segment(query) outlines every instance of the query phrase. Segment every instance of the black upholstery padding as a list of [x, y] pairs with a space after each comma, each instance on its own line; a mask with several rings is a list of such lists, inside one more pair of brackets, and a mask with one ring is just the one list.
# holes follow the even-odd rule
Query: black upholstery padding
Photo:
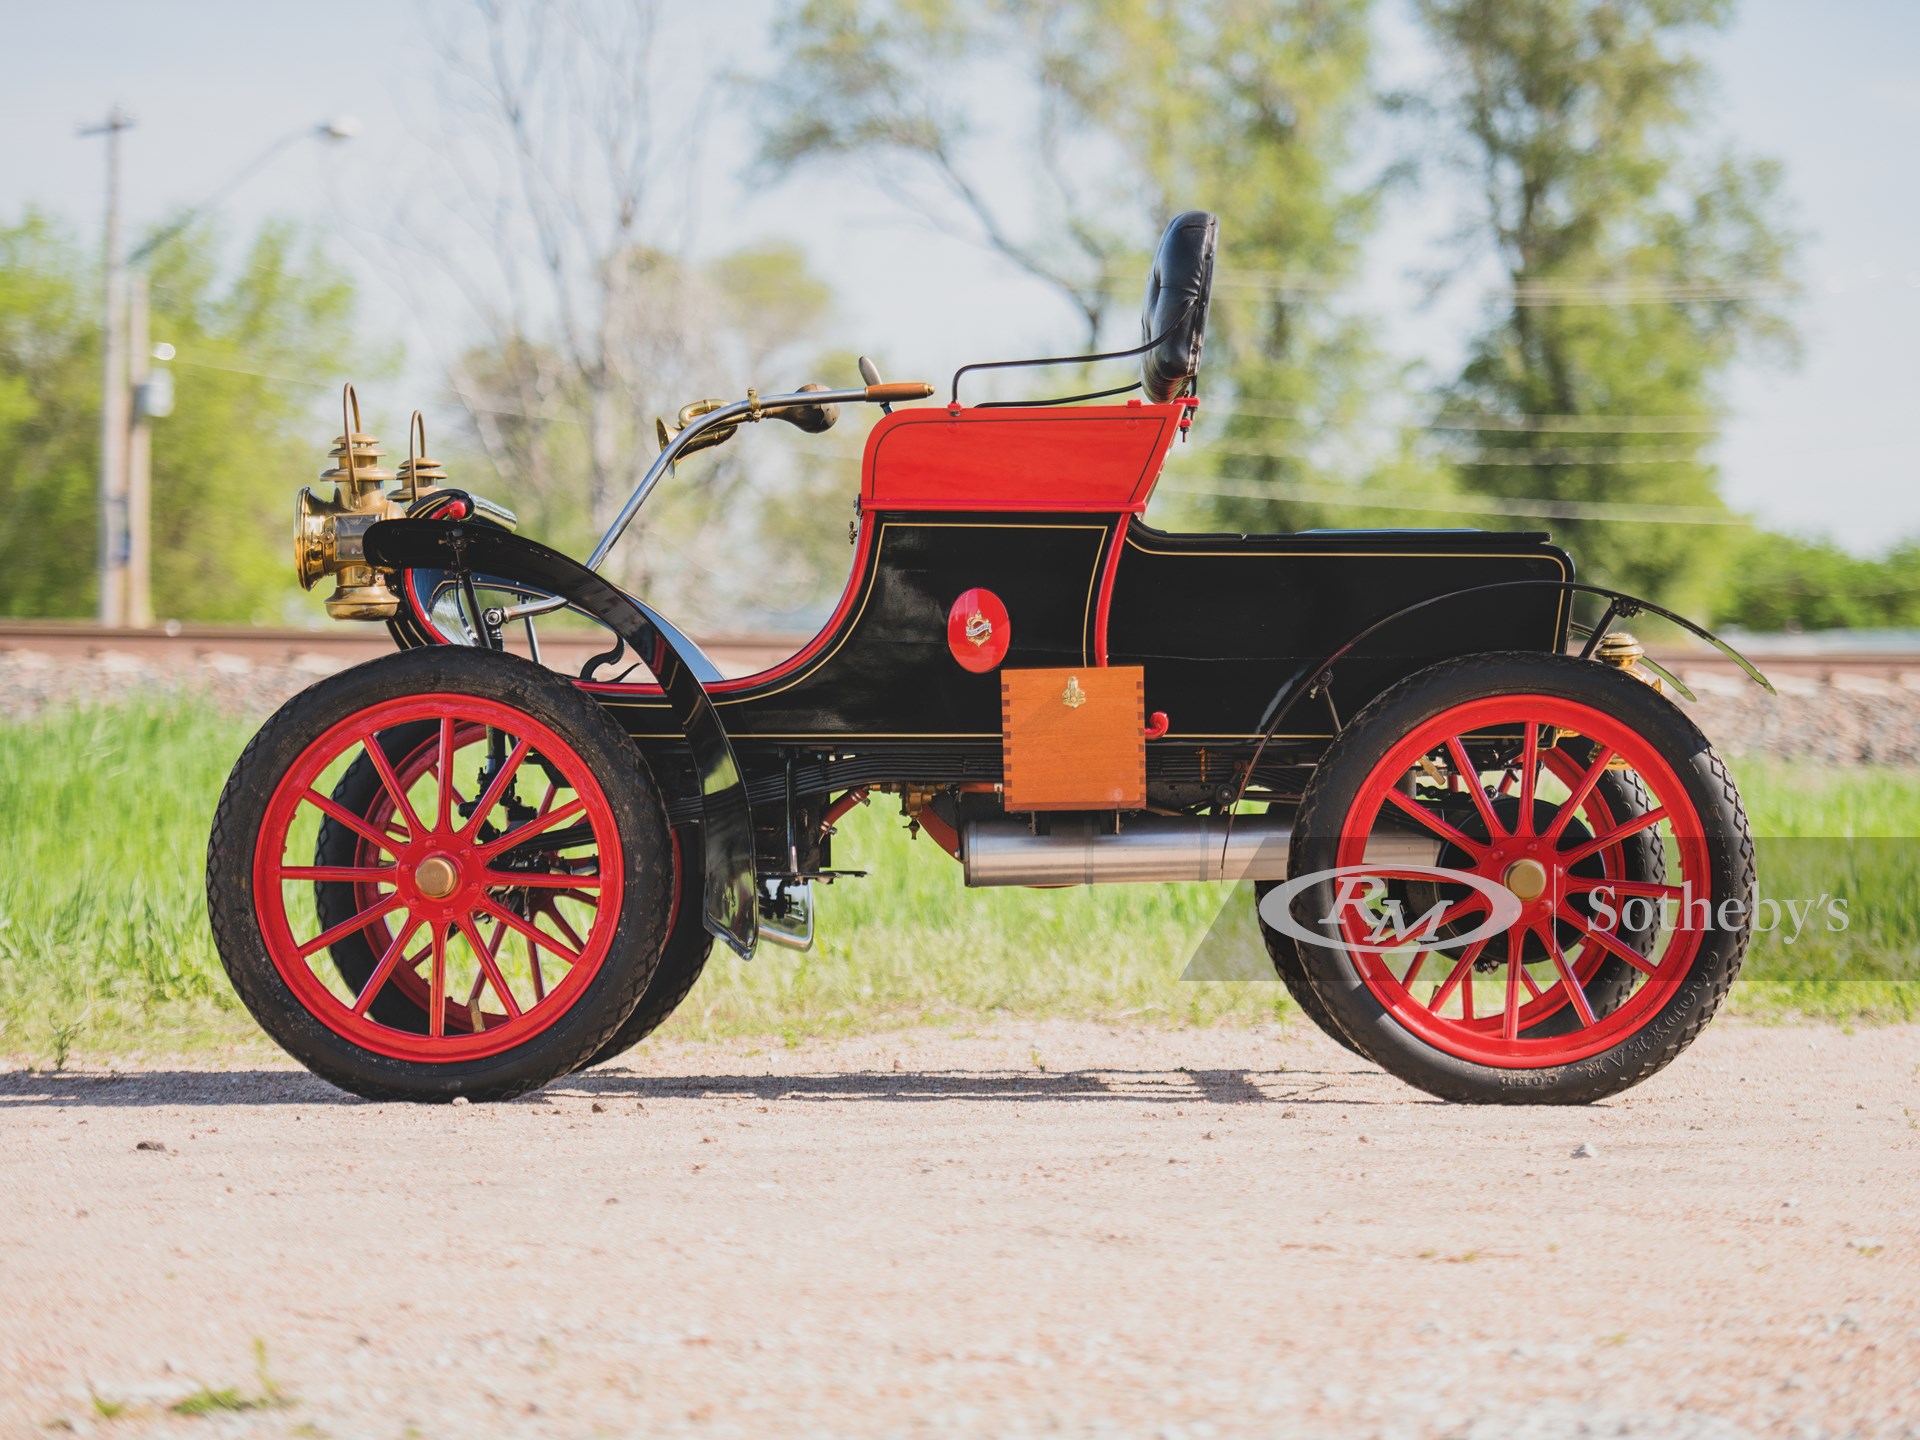
[[1218, 224], [1214, 214], [1191, 210], [1175, 217], [1167, 226], [1155, 254], [1146, 289], [1142, 317], [1142, 343], [1166, 337], [1142, 356], [1142, 387], [1148, 403], [1163, 404], [1188, 391], [1199, 372], [1212, 281]]

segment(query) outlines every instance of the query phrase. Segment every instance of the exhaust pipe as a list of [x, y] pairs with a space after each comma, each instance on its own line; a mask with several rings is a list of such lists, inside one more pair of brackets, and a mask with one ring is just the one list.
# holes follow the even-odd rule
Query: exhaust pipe
[[1171, 881], [1274, 880], [1286, 878], [1291, 830], [1290, 815], [1238, 815], [1228, 839], [1225, 816], [1140, 816], [1127, 817], [1118, 833], [1098, 833], [1091, 818], [1054, 818], [1049, 833], [1036, 835], [1019, 819], [977, 820], [964, 827], [962, 852], [967, 886], [1050, 885]]
[[[1225, 816], [1129, 816], [1118, 833], [1098, 832], [1091, 817], [1055, 818], [1048, 834], [1033, 834], [1025, 820], [1012, 819], [976, 820], [964, 827], [962, 855], [967, 886], [1052, 886], [1128, 882], [1285, 880], [1290, 856], [1291, 816], [1282, 814], [1235, 815], [1229, 839]], [[1432, 866], [1439, 855], [1439, 841], [1421, 832], [1373, 834], [1365, 852], [1366, 863], [1388, 866]]]

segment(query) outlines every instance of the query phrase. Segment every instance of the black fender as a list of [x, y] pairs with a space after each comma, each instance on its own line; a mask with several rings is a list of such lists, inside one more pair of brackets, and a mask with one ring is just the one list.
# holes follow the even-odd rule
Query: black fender
[[[1267, 744], [1279, 730], [1281, 723], [1302, 699], [1322, 694], [1336, 666], [1372, 635], [1406, 616], [1463, 596], [1513, 588], [1547, 588], [1566, 594], [1581, 593], [1602, 596], [1610, 602], [1600, 621], [1588, 632], [1581, 658], [1589, 658], [1614, 621], [1644, 612], [1658, 615], [1703, 639], [1734, 661], [1755, 682], [1770, 694], [1777, 693], [1769, 681], [1748, 659], [1706, 628], [1651, 601], [1604, 587], [1567, 580], [1526, 579], [1496, 582], [1447, 591], [1403, 607], [1365, 626], [1317, 665], [1303, 665], [1283, 682], [1272, 698], [1260, 724], [1261, 738], [1252, 760], [1243, 771], [1234, 801], [1238, 804]], [[1695, 698], [1677, 678], [1662, 672], [1663, 676], [1674, 684], [1687, 699]], [[1230, 841], [1231, 814], [1226, 827]]]
[[384, 570], [439, 569], [462, 575], [480, 573], [509, 578], [563, 599], [607, 626], [640, 658], [662, 686], [692, 752], [702, 808], [702, 843], [705, 866], [704, 915], [705, 927], [744, 958], [752, 955], [758, 936], [753, 828], [745, 782], [733, 748], [701, 679], [716, 673], [697, 647], [655, 611], [565, 554], [487, 523], [410, 519], [378, 522], [365, 535], [367, 559]]

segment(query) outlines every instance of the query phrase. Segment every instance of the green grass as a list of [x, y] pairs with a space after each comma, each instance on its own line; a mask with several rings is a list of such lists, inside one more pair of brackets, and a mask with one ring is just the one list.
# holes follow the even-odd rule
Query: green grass
[[[69, 713], [0, 731], [0, 831], [8, 848], [0, 872], [0, 1053], [48, 1066], [78, 1055], [175, 1052], [212, 1044], [261, 1043], [226, 983], [206, 928], [202, 884], [206, 830], [219, 786], [252, 727], [189, 705]], [[1176, 983], [1212, 926], [1214, 952], [1258, 962], [1250, 902], [1227, 886], [1176, 885], [964, 892], [958, 868], [929, 839], [908, 840], [894, 802], [882, 797], [844, 822], [835, 864], [874, 872], [819, 891], [820, 929], [815, 951], [800, 956], [766, 946], [750, 965], [720, 955], [665, 1034], [803, 1036], [925, 1022], [966, 1025], [995, 1016], [1071, 1016], [1167, 1024], [1249, 1023], [1293, 1014], [1276, 983]], [[1735, 1005], [1750, 1012], [1807, 1011], [1840, 1018], [1912, 1017], [1920, 987], [1884, 977], [1912, 974], [1920, 943], [1920, 879], [1888, 866], [1851, 879], [1861, 924], [1837, 946], [1759, 939]], [[1778, 836], [1920, 836], [1920, 771], [1814, 769], [1756, 763], [1738, 768], [1756, 834]]]

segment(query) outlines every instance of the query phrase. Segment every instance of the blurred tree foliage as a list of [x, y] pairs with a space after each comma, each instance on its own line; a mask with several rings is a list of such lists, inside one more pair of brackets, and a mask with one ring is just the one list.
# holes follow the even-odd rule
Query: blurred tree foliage
[[1906, 541], [1880, 557], [1859, 557], [1828, 541], [1759, 532], [1735, 552], [1716, 610], [1718, 622], [1755, 631], [1896, 628], [1920, 627], [1920, 542]]
[[[1150, 245], [1172, 214], [1198, 207], [1222, 216], [1220, 271], [1209, 327], [1204, 416], [1211, 442], [1199, 455], [1197, 519], [1266, 529], [1323, 522], [1322, 508], [1289, 498], [1289, 487], [1345, 479], [1338, 453], [1344, 433], [1382, 386], [1391, 388], [1364, 327], [1329, 310], [1328, 292], [1353, 270], [1380, 187], [1351, 180], [1351, 131], [1369, 107], [1370, 0], [987, 0], [980, 1], [791, 0], [780, 22], [778, 44], [788, 59], [764, 91], [763, 163], [776, 175], [821, 162], [859, 163], [881, 189], [941, 228], [973, 236], [1058, 292], [1080, 317], [1088, 349], [1131, 345]], [[1057, 371], [1020, 377], [1044, 394], [1077, 387]], [[1027, 157], [1026, 174], [1006, 173], [1008, 151]], [[1122, 379], [1114, 365], [1086, 378], [1096, 385]]]
[[97, 548], [95, 492], [99, 357], [94, 276], [70, 235], [44, 216], [30, 212], [17, 224], [0, 228], [0, 613], [17, 616], [83, 614], [91, 607], [96, 590], [91, 564]]
[[[807, 437], [779, 423], [747, 428], [724, 447], [690, 456], [654, 496], [611, 562], [621, 580], [690, 625], [725, 628], [807, 609], [844, 580], [843, 524], [824, 513], [833, 495], [849, 507], [852, 496], [843, 436]], [[858, 383], [853, 356], [821, 357], [817, 337], [831, 310], [831, 293], [795, 246], [763, 243], [699, 264], [647, 249], [611, 263], [632, 273], [608, 298], [609, 330], [622, 337], [606, 370], [619, 377], [621, 403], [602, 433], [623, 488], [637, 481], [658, 453], [655, 417], [673, 427], [681, 404], [707, 396], [737, 398], [750, 386], [771, 392], [819, 379], [839, 385]], [[522, 531], [573, 554], [590, 552], [605, 524], [591, 512], [595, 386], [559, 346], [507, 329], [500, 342], [474, 346], [453, 367], [453, 386], [497, 483], [468, 478], [515, 509]]]
[[[266, 225], [230, 268], [206, 228], [192, 227], [160, 246], [151, 259], [151, 338], [175, 345], [176, 410], [152, 423], [153, 581], [155, 614], [186, 620], [283, 621], [295, 589], [289, 566], [289, 518], [294, 487], [325, 468], [324, 394], [298, 377], [343, 373], [353, 351], [353, 289], [343, 274], [290, 225]], [[45, 216], [33, 212], [0, 231], [0, 613], [23, 616], [81, 616], [91, 613], [95, 592], [99, 375], [99, 275], [91, 249]]]
[[[1780, 218], [1779, 166], [1726, 154], [1698, 164], [1686, 152], [1702, 115], [1703, 64], [1689, 43], [1729, 18], [1731, 0], [1421, 0], [1419, 12], [1448, 69], [1440, 101], [1444, 125], [1485, 200], [1474, 226], [1478, 254], [1491, 247], [1512, 286], [1441, 401], [1453, 433], [1474, 436], [1456, 452], [1466, 487], [1487, 495], [1595, 502], [1718, 507], [1718, 470], [1703, 454], [1725, 410], [1719, 384], [1735, 357], [1768, 347], [1791, 354], [1792, 332], [1782, 315], [1796, 242]], [[1554, 524], [1590, 577], [1684, 605], [1709, 599], [1731, 550], [1722, 527], [1576, 520]]]

